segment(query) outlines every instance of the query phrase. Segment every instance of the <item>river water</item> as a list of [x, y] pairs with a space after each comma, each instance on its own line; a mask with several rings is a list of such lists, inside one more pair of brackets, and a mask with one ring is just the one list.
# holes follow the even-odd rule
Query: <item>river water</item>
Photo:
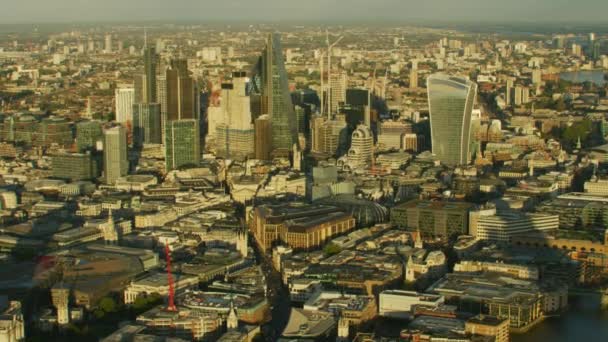
[[577, 83], [582, 83], [588, 81], [592, 82], [598, 85], [602, 85], [606, 83], [606, 81], [604, 78], [604, 71], [600, 70], [588, 70], [586, 71], [564, 72], [559, 75], [561, 79]]
[[581, 296], [579, 297], [570, 297], [570, 308], [568, 312], [558, 317], [548, 318], [530, 331], [524, 334], [515, 334], [511, 335], [513, 342], [566, 342], [575, 341], [579, 342], [588, 341], [608, 341], [608, 311], [600, 309], [599, 296]]

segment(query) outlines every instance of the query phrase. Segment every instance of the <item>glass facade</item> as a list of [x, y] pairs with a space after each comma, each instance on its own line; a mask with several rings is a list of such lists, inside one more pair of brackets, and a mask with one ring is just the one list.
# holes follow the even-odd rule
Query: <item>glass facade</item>
[[185, 120], [167, 121], [165, 136], [165, 147], [166, 169], [168, 171], [191, 165], [194, 166], [198, 165], [200, 160], [200, 128], [198, 120]]
[[441, 74], [436, 74], [429, 77], [427, 82], [432, 146], [432, 152], [442, 163], [450, 165], [467, 164], [471, 161], [471, 114], [477, 90], [477, 85], [467, 79], [459, 77], [453, 77]]
[[143, 144], [161, 144], [161, 113], [160, 104], [156, 103], [149, 103], [145, 104], [137, 104], [133, 106], [133, 126], [134, 142], [137, 146], [141, 146]]
[[266, 48], [262, 57], [262, 61], [259, 65], [262, 69], [262, 91], [263, 99], [262, 107], [263, 113], [269, 114], [271, 125], [271, 137], [272, 151], [276, 154], [287, 153], [292, 150], [293, 144], [298, 144], [297, 133], [297, 121], [289, 89], [287, 75], [284, 63], [279, 33], [274, 33], [269, 36]]

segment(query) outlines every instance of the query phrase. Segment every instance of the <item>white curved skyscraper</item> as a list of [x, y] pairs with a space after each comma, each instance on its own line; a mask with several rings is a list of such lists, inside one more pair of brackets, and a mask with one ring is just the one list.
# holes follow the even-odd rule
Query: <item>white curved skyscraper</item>
[[468, 164], [471, 159], [471, 114], [477, 91], [477, 85], [466, 78], [451, 76], [443, 74], [435, 74], [428, 77], [427, 82], [432, 149], [432, 153], [444, 164], [453, 165]]

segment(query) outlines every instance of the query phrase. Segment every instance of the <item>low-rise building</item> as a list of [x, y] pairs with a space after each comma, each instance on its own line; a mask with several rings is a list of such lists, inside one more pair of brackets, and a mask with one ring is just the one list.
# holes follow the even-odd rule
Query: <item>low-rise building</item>
[[477, 315], [467, 320], [465, 324], [465, 329], [466, 333], [475, 336], [475, 335], [493, 337], [495, 342], [510, 342], [509, 331], [509, 318], [499, 318], [494, 316], [482, 315]]
[[25, 328], [24, 319], [22, 311], [21, 303], [17, 301], [10, 301], [7, 307], [1, 308], [0, 317], [0, 341], [13, 342], [21, 341], [25, 339]]
[[[133, 303], [138, 297], [150, 295], [154, 293], [158, 294], [164, 297], [168, 295], [169, 291], [168, 277], [166, 273], [155, 272], [140, 279], [132, 281], [124, 290], [124, 300], [125, 304]], [[183, 292], [198, 285], [199, 280], [196, 276], [181, 274], [173, 274], [174, 288], [175, 293]]]
[[398, 290], [387, 290], [380, 293], [379, 298], [379, 315], [385, 317], [407, 319], [411, 318], [414, 312], [414, 306], [423, 306], [432, 308], [436, 308], [444, 303], [444, 297], [439, 295], [420, 293], [412, 291]]
[[293, 203], [280, 205], [265, 205], [253, 208], [249, 222], [250, 228], [259, 246], [264, 250], [269, 250], [273, 243], [280, 242], [284, 243], [295, 249], [308, 250], [321, 247], [334, 236], [345, 233], [355, 228], [355, 218], [336, 207], [323, 205], [300, 205]]
[[473, 208], [473, 204], [462, 202], [451, 202], [420, 200], [416, 199], [394, 207], [391, 211], [391, 221], [395, 226], [406, 228], [414, 231], [419, 230], [424, 238], [438, 237], [441, 238], [447, 238], [453, 235], [458, 235], [467, 234], [468, 231], [469, 213]]
[[136, 320], [138, 324], [145, 325], [154, 335], [167, 336], [174, 336], [188, 340], [199, 340], [217, 338], [222, 327], [222, 320], [217, 314], [207, 313], [197, 313], [190, 309], [183, 307], [178, 307], [176, 311], [169, 311], [163, 306], [158, 306], [138, 316]]

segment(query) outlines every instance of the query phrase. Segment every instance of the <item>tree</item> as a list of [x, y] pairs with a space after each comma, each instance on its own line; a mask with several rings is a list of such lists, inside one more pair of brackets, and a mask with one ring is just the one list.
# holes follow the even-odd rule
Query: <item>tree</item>
[[556, 110], [560, 112], [565, 110], [566, 109], [566, 105], [564, 100], [563, 97], [561, 97], [556, 101], [555, 106], [555, 110]]
[[337, 254], [341, 252], [341, 247], [333, 243], [328, 243], [324, 248], [324, 252], [326, 256], [329, 256]]
[[101, 299], [99, 303], [99, 307], [103, 312], [107, 313], [111, 313], [116, 311], [117, 309], [117, 304], [115, 300], [113, 298], [109, 297], [105, 297]]

